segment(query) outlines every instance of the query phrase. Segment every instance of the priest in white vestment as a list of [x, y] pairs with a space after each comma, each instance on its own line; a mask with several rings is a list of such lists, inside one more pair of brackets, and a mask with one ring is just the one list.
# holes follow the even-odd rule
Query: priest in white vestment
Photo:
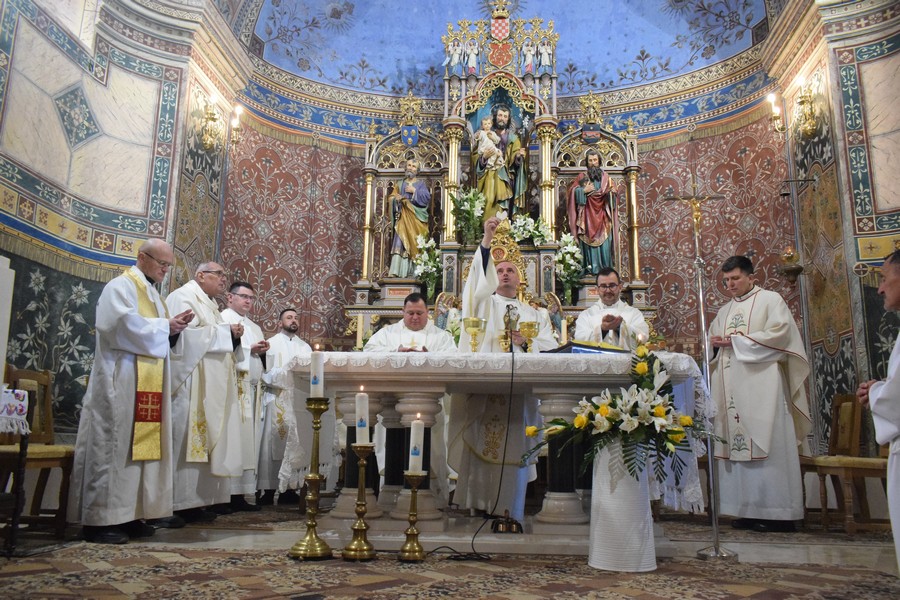
[[247, 282], [237, 281], [232, 283], [226, 296], [227, 308], [222, 311], [222, 318], [226, 323], [243, 325], [243, 334], [240, 341], [242, 352], [241, 360], [236, 360], [236, 370], [238, 382], [238, 395], [240, 411], [240, 441], [243, 473], [241, 477], [232, 479], [230, 509], [234, 511], [257, 511], [262, 507], [246, 502], [246, 494], [256, 495], [257, 488], [257, 466], [262, 425], [260, 418], [261, 410], [258, 399], [258, 395], [263, 367], [263, 358], [268, 348], [268, 344], [260, 327], [248, 317], [256, 298], [255, 289]]
[[[261, 491], [260, 504], [265, 505], [274, 504], [275, 491], [279, 490], [278, 504], [299, 505], [300, 499], [295, 490], [300, 487], [308, 471], [312, 440], [312, 416], [306, 408], [305, 402], [308, 395], [293, 387], [293, 374], [287, 369], [294, 358], [309, 355], [313, 349], [297, 335], [300, 327], [299, 316], [295, 309], [289, 308], [281, 311], [279, 318], [280, 331], [268, 340], [269, 348], [266, 357], [267, 374], [263, 377], [266, 384], [263, 395], [263, 429], [261, 438], [258, 471], [258, 487]], [[329, 409], [322, 416], [323, 427], [320, 431], [320, 461], [327, 465], [331, 464], [334, 424], [335, 420], [333, 403], [329, 403]], [[284, 466], [286, 476], [282, 482], [279, 474]]]
[[171, 313], [191, 308], [195, 316], [188, 328], [183, 331], [181, 352], [173, 351], [171, 357], [175, 483], [174, 510], [187, 521], [207, 521], [215, 518], [215, 513], [205, 509], [214, 505], [230, 503], [231, 478], [240, 477], [243, 472], [240, 438], [240, 421], [235, 364], [235, 353], [242, 355], [240, 340], [243, 333], [243, 325], [224, 323], [214, 297], [223, 293], [226, 287], [226, 273], [221, 265], [211, 262], [202, 264], [196, 269], [195, 278], [168, 295], [166, 303]]
[[[382, 327], [369, 340], [362, 349], [366, 352], [458, 352], [453, 336], [430, 321], [425, 297], [419, 293], [411, 293], [404, 300], [402, 321]], [[431, 441], [431, 460], [428, 469], [431, 480], [430, 484], [432, 491], [446, 502], [449, 498], [449, 489], [450, 473], [447, 467], [447, 444], [446, 435], [447, 413], [444, 409], [446, 404], [443, 397], [440, 402], [442, 410], [435, 415], [435, 423], [430, 427]], [[380, 421], [375, 427], [376, 454], [379, 465], [386, 465], [386, 450], [383, 442], [386, 432], [383, 425]], [[393, 457], [398, 460], [405, 461], [405, 457]]]
[[[451, 409], [448, 441], [450, 466], [459, 474], [453, 502], [463, 507], [501, 515], [508, 510], [511, 518], [520, 521], [524, 518], [525, 493], [528, 482], [536, 478], [535, 464], [522, 465], [521, 456], [536, 443], [537, 439], [525, 437], [526, 426], [541, 426], [537, 398], [530, 396], [491, 395], [453, 396]], [[531, 307], [517, 298], [524, 275], [524, 265], [516, 243], [508, 236], [508, 220], [498, 232], [500, 221], [494, 216], [484, 223], [484, 237], [474, 256], [462, 294], [462, 318], [479, 317], [486, 321], [485, 331], [478, 346], [479, 352], [524, 352], [526, 340], [518, 330], [518, 322], [535, 321], [539, 323], [539, 334], [530, 342], [536, 352], [557, 348], [550, 323]], [[458, 347], [470, 349], [468, 332], [462, 331]], [[510, 348], [504, 351], [501, 340], [504, 335], [511, 341]]]
[[83, 523], [85, 539], [90, 542], [113, 544], [126, 543], [130, 537], [141, 537], [154, 533], [141, 519], [169, 519], [171, 525], [173, 493], [170, 380], [168, 358], [171, 345], [194, 316], [188, 309], [170, 318], [155, 286], [162, 282], [174, 261], [173, 249], [161, 239], [149, 239], [139, 249], [136, 264], [105, 286], [98, 301], [96, 313], [96, 349], [87, 391], [83, 399], [71, 481], [68, 521]]
[[366, 343], [363, 350], [367, 352], [413, 352], [417, 351], [438, 352], [456, 352], [456, 345], [451, 335], [444, 330], [439, 328], [428, 320], [428, 310], [423, 296], [417, 292], [407, 296], [404, 301], [402, 321], [382, 327]]
[[808, 455], [807, 437], [812, 427], [804, 383], [810, 370], [802, 339], [789, 308], [779, 294], [759, 288], [752, 279], [753, 264], [746, 256], [735, 256], [726, 260], [722, 267], [726, 288], [733, 299], [720, 309], [709, 330], [709, 344], [718, 351], [711, 364], [711, 394], [717, 409], [714, 425], [715, 433], [726, 441], [716, 443], [715, 454], [719, 482], [721, 513], [734, 516], [733, 527], [763, 531], [794, 531], [794, 522], [804, 517], [803, 497], [799, 455]]
[[622, 285], [618, 272], [609, 266], [599, 270], [597, 285], [600, 297], [596, 303], [582, 312], [576, 319], [574, 340], [610, 344], [628, 350], [632, 350], [637, 347], [639, 335], [645, 342], [649, 337], [649, 327], [641, 311], [629, 305], [620, 298]]
[[[895, 331], [896, 339], [890, 356], [886, 378], [880, 381], [871, 380], [861, 384], [857, 391], [857, 397], [861, 403], [871, 408], [875, 428], [876, 440], [880, 444], [889, 444], [887, 487], [888, 506], [895, 547], [895, 552], [900, 572], [900, 335]], [[881, 273], [882, 280], [877, 292], [884, 297], [884, 309], [891, 311], [900, 311], [900, 250], [896, 250], [884, 260]]]

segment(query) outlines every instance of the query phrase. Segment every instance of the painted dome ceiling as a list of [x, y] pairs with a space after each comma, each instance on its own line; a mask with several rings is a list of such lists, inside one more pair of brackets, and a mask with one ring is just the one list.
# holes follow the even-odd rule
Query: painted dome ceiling
[[[253, 35], [243, 37], [251, 52], [278, 69], [325, 85], [396, 96], [412, 90], [418, 96], [442, 98], [445, 50], [440, 37], [461, 20], [490, 19], [490, 0], [456, 0], [452, 2], [402, 2], [395, 0], [263, 0], [254, 21], [236, 26]], [[542, 18], [546, 28], [551, 20], [560, 36], [556, 50], [559, 93], [563, 96], [623, 88], [680, 76], [735, 56], [763, 40], [767, 31], [765, 0], [566, 0], [512, 0], [509, 4], [512, 19]], [[246, 5], [232, 15], [252, 19], [245, 11]]]

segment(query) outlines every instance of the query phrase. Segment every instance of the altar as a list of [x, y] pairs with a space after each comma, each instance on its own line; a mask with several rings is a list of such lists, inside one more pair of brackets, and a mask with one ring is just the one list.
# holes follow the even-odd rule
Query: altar
[[[428, 434], [438, 420], [445, 395], [457, 394], [527, 394], [540, 398], [540, 413], [546, 421], [560, 416], [570, 421], [574, 416], [573, 409], [582, 398], [598, 395], [603, 388], [630, 387], [631, 354], [534, 354], [325, 352], [324, 357], [325, 395], [334, 399], [338, 415], [348, 427], [348, 449], [353, 440], [354, 398], [362, 385], [369, 396], [369, 423], [375, 423], [379, 415], [388, 432], [383, 469], [385, 483], [377, 500], [370, 489], [368, 517], [377, 520], [382, 517], [402, 521], [407, 517], [408, 493], [404, 494], [402, 472], [405, 467], [402, 438], [409, 439], [409, 425], [417, 418], [423, 420]], [[557, 469], [541, 511], [534, 517], [536, 530], [542, 522], [550, 530], [559, 525], [586, 523], [590, 519], [575, 488], [575, 470], [555, 463], [555, 456], [548, 455], [548, 470]], [[702, 420], [707, 413], [707, 398], [696, 362], [688, 355], [669, 352], [657, 352], [673, 384], [676, 406], [680, 412]], [[685, 458], [685, 471], [677, 482], [671, 474], [662, 484], [651, 478], [651, 497], [675, 509], [703, 511], [703, 502], [696, 457], [703, 452], [703, 441], [695, 440], [689, 456]], [[358, 479], [353, 478], [352, 452], [346, 452], [351, 464], [347, 464], [345, 486], [332, 515], [352, 519]], [[426, 487], [420, 495], [419, 522], [444, 519], [444, 506]], [[296, 391], [305, 393], [309, 388], [310, 357], [298, 357], [289, 365]], [[444, 460], [444, 449], [430, 446], [431, 435], [426, 435], [425, 464], [441, 473], [442, 467], [436, 461]]]

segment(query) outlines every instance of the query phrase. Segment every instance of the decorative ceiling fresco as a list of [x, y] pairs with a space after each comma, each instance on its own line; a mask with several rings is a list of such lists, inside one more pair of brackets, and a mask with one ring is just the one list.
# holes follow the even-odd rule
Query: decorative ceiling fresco
[[[377, 94], [404, 95], [410, 90], [421, 97], [442, 98], [445, 53], [441, 38], [449, 23], [490, 18], [492, 1], [486, 0], [457, 0], [453, 2], [402, 2], [395, 0], [251, 0], [242, 4], [220, 0], [216, 3], [253, 54], [285, 72], [323, 84]], [[511, 19], [543, 18], [545, 25], [552, 20], [556, 31], [561, 33], [557, 48], [557, 69], [561, 96], [572, 96], [642, 85], [692, 72], [736, 56], [762, 41], [768, 33], [765, 0], [630, 0], [626, 2], [607, 0], [510, 0]]]

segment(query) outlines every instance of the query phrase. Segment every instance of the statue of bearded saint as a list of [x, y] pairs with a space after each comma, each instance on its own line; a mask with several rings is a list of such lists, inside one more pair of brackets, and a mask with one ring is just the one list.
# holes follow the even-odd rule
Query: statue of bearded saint
[[418, 235], [428, 236], [428, 209], [431, 199], [431, 193], [425, 181], [418, 179], [419, 162], [415, 160], [408, 160], [405, 169], [405, 178], [397, 183], [391, 196], [394, 224], [394, 234], [391, 247], [391, 260], [389, 270], [389, 277], [413, 278], [415, 268], [414, 261], [419, 251], [416, 241]]
[[526, 149], [513, 126], [510, 108], [504, 104], [497, 104], [491, 109], [493, 124], [491, 131], [499, 137], [499, 142], [490, 147], [481, 147], [473, 153], [473, 161], [478, 190], [485, 196], [485, 206], [482, 219], [484, 223], [493, 216], [505, 214], [506, 218], [512, 218], [514, 211], [526, 209], [527, 167]]
[[579, 242], [583, 258], [583, 274], [597, 275], [602, 267], [613, 267], [614, 219], [613, 213], [615, 198], [610, 179], [601, 166], [599, 153], [592, 149], [586, 153], [586, 171], [578, 176], [571, 184], [568, 191], [567, 215], [570, 232]]

